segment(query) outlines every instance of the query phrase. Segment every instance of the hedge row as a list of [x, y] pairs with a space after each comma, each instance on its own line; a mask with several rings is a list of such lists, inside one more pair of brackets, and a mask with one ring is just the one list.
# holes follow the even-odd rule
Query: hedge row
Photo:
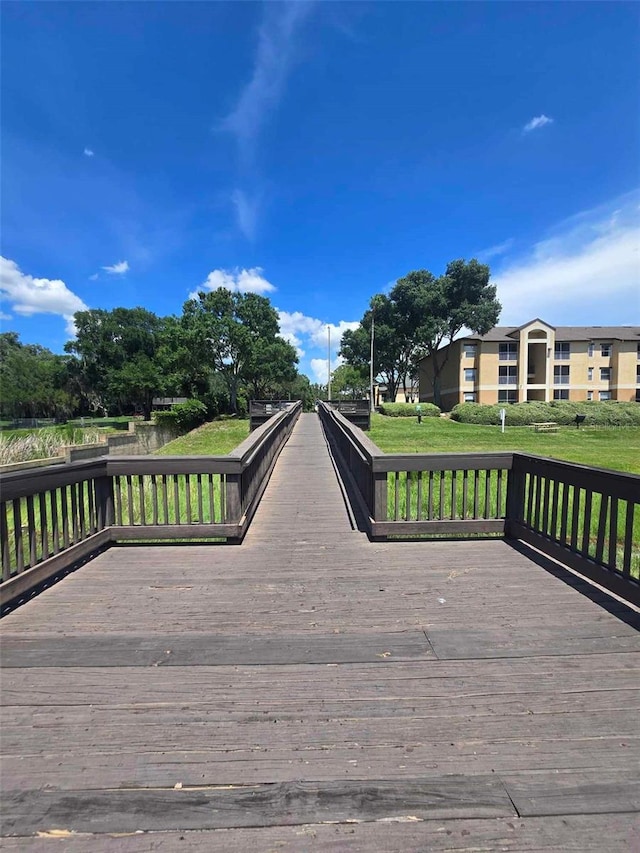
[[[381, 414], [391, 417], [417, 417], [416, 404], [406, 403], [383, 403], [380, 407]], [[439, 417], [441, 411], [436, 405], [429, 403], [420, 403], [422, 417]]]
[[450, 415], [451, 419], [464, 423], [490, 425], [500, 424], [500, 409], [505, 408], [506, 414], [505, 424], [509, 426], [522, 426], [540, 422], [555, 422], [561, 425], [574, 425], [576, 413], [587, 415], [583, 425], [614, 426], [640, 426], [640, 404], [633, 402], [603, 401], [576, 402], [570, 401], [551, 401], [547, 403], [533, 401], [513, 404], [482, 405], [475, 403], [465, 403], [456, 405]]
[[166, 411], [156, 411], [153, 416], [156, 423], [163, 426], [167, 426], [174, 430], [177, 434], [182, 434], [196, 428], [205, 422], [208, 417], [208, 410], [205, 404], [197, 400], [192, 399], [178, 404], [173, 404], [171, 409]]

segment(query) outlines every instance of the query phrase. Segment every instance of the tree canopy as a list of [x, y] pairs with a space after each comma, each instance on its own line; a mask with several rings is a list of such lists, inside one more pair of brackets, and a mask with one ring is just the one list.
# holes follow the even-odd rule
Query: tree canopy
[[433, 357], [434, 401], [440, 403], [440, 377], [448, 356], [441, 348], [465, 328], [483, 335], [498, 322], [501, 307], [496, 298], [496, 286], [489, 284], [490, 268], [474, 259], [467, 262], [461, 259], [449, 263], [443, 276], [437, 277], [427, 270], [414, 270], [398, 280], [388, 295], [378, 294], [374, 296], [357, 329], [343, 334], [340, 353], [349, 365], [362, 368], [369, 363], [372, 319], [375, 327], [374, 350], [374, 373], [385, 380], [391, 400], [395, 400], [400, 383], [405, 388], [416, 374], [418, 361], [427, 354]]

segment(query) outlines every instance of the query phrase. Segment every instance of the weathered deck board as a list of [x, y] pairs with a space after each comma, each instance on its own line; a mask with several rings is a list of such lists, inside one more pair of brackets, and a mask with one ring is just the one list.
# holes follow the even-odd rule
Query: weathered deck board
[[[640, 850], [638, 774], [640, 763], [640, 616], [543, 559], [499, 540], [371, 543], [353, 529], [315, 416], [302, 416], [283, 452], [242, 546], [134, 546], [113, 548], [2, 620], [2, 771], [4, 831], [6, 850], [40, 850], [52, 840], [26, 836], [55, 830], [91, 833], [63, 838], [63, 850], [375, 850], [604, 850]], [[141, 830], [145, 833], [114, 838], [108, 833]]]

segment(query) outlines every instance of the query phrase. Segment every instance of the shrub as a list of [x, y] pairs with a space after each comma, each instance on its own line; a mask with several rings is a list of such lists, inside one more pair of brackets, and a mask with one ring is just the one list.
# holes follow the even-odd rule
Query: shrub
[[208, 412], [206, 405], [198, 400], [192, 399], [183, 403], [173, 404], [171, 409], [167, 411], [154, 412], [154, 420], [159, 425], [166, 426], [172, 429], [179, 434], [187, 432], [202, 424], [207, 420]]
[[429, 403], [421, 403], [417, 404], [405, 403], [385, 403], [380, 406], [381, 414], [391, 417], [417, 417], [416, 405], [420, 405], [421, 409], [421, 413], [423, 417], [439, 417], [441, 410], [433, 404]]
[[450, 415], [451, 419], [463, 423], [486, 425], [498, 425], [500, 421], [500, 409], [505, 407], [506, 413], [505, 423], [509, 426], [524, 426], [539, 422], [555, 422], [561, 425], [575, 425], [575, 414], [586, 414], [584, 426], [640, 426], [640, 405], [634, 402], [601, 401], [553, 401], [547, 402], [532, 401], [524, 403], [485, 405], [474, 403], [456, 404]]

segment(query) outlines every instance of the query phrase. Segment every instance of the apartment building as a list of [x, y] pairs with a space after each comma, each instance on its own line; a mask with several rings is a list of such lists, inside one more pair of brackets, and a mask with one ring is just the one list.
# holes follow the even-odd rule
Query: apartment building
[[[486, 404], [560, 400], [607, 400], [640, 401], [640, 326], [576, 326], [554, 327], [539, 318], [518, 327], [496, 326], [485, 335], [471, 335], [461, 338], [439, 351], [439, 357], [448, 355], [440, 380], [442, 407], [446, 412], [462, 401]], [[433, 359], [430, 355], [421, 361], [419, 367], [419, 392], [421, 401], [433, 402]]]

